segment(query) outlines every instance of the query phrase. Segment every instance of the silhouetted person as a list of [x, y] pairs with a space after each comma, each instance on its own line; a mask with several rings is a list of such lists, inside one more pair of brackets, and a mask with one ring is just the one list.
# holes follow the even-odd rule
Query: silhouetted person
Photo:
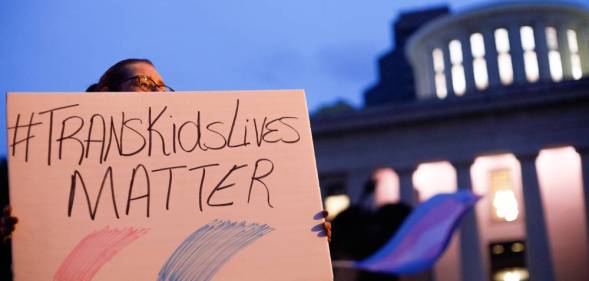
[[[0, 249], [0, 280], [12, 280], [12, 272], [11, 267], [12, 263], [11, 256], [11, 244], [9, 239], [0, 239]], [[0, 160], [0, 206], [6, 206], [9, 204], [8, 187], [8, 177], [7, 162], [4, 158]], [[7, 216], [5, 215], [0, 218], [0, 232], [3, 237], [8, 237], [14, 228], [14, 222], [9, 220], [13, 219], [9, 215]]]
[[[371, 255], [384, 245], [394, 234], [411, 211], [411, 207], [403, 203], [395, 203], [382, 206], [374, 211], [358, 205], [351, 206], [336, 216], [332, 222], [332, 241], [330, 246], [332, 258], [336, 260], [361, 260]], [[363, 271], [359, 271], [357, 277], [357, 281], [390, 281], [399, 279], [393, 276]], [[365, 199], [374, 192], [375, 181], [369, 180], [366, 184], [361, 199]]]

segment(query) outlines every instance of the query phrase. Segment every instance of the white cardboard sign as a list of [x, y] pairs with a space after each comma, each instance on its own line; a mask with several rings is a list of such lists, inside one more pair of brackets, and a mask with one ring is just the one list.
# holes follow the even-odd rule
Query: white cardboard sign
[[318, 233], [323, 220], [317, 216], [322, 209], [308, 115], [303, 90], [285, 91], [208, 92], [190, 93], [64, 93], [58, 94], [8, 93], [7, 114], [10, 193], [13, 213], [20, 219], [12, 240], [15, 281], [34, 280], [75, 281], [94, 280], [228, 280], [311, 281], [332, 280], [327, 240]]

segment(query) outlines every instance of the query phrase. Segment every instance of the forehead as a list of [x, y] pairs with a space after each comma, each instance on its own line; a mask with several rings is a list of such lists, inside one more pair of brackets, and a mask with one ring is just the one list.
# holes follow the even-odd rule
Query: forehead
[[138, 62], [130, 64], [129, 64], [125, 67], [128, 72], [128, 76], [145, 75], [150, 77], [154, 80], [157, 81], [161, 81], [162, 79], [161, 77], [155, 68], [151, 65], [147, 63], [143, 62]]

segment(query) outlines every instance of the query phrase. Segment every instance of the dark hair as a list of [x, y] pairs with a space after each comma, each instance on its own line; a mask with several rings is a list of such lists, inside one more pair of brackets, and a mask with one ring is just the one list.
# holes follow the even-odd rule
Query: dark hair
[[95, 83], [89, 86], [88, 87], [86, 90], [86, 92], [97, 92], [99, 91], [98, 87], [98, 83]]
[[154, 66], [150, 60], [146, 59], [140, 59], [132, 58], [119, 61], [108, 69], [101, 77], [98, 83], [92, 85], [88, 87], [87, 92], [99, 91], [106, 87], [110, 91], [119, 91], [120, 84], [127, 78], [128, 74], [126, 67], [127, 65], [137, 63], [146, 63], [152, 66]]

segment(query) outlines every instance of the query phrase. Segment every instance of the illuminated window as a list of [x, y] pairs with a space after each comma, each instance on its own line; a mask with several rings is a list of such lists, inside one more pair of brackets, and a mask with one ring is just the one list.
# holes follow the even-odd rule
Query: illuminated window
[[432, 51], [433, 65], [434, 65], [435, 81], [436, 95], [441, 99], [445, 98], [447, 95], [446, 79], [444, 71], [445, 69], [444, 62], [444, 58], [442, 50], [437, 48]]
[[327, 219], [330, 220], [332, 219], [338, 214], [349, 207], [350, 203], [350, 199], [347, 195], [343, 194], [340, 194], [336, 195], [331, 195], [326, 197], [325, 199], [324, 206], [325, 204], [325, 209], [328, 213], [328, 215]]
[[482, 34], [479, 33], [475, 33], [470, 36], [471, 51], [473, 59], [473, 69], [475, 84], [478, 90], [482, 90], [488, 88], [488, 77], [486, 61], [484, 57], [485, 55], [485, 49], [484, 42]]
[[465, 75], [463, 65], [462, 66], [463, 60], [462, 47], [460, 41], [456, 40], [452, 40], [449, 44], [450, 59], [452, 66], [451, 65], [452, 80], [452, 84], [454, 93], [459, 96], [463, 95], [466, 89]]
[[511, 57], [509, 52], [510, 50], [510, 44], [507, 30], [503, 28], [495, 29], [494, 35], [496, 48], [498, 55], [498, 65], [500, 80], [503, 85], [510, 85], [513, 81], [513, 71]]
[[537, 57], [535, 50], [535, 40], [534, 35], [533, 28], [529, 26], [522, 26], [520, 29], [520, 34], [521, 42], [524, 53], [524, 62], [525, 70], [527, 81], [532, 82], [536, 82], [539, 78], [539, 71]]
[[572, 75], [573, 79], [577, 80], [581, 78], [582, 76], [582, 72], [581, 61], [578, 52], [578, 47], [577, 34], [575, 30], [569, 29], [567, 31], [567, 36], [570, 53], [571, 59], [571, 65]]
[[549, 66], [551, 77], [553, 81], [561, 81], [563, 77], [562, 63], [560, 53], [558, 50], [558, 43], [557, 32], [554, 27], [546, 27], [546, 37], [548, 49]]
[[492, 248], [492, 253], [495, 255], [499, 255], [504, 253], [505, 251], [505, 247], [503, 245], [499, 244], [495, 245], [493, 245]]
[[523, 243], [519, 242], [512, 244], [511, 249], [512, 252], [516, 253], [523, 252], [525, 249], [525, 247]]
[[492, 216], [493, 220], [502, 222], [505, 221], [509, 222], [514, 221], [518, 218], [519, 214], [518, 205], [513, 189], [512, 182], [511, 170], [507, 169], [501, 169], [499, 170], [495, 170], [490, 173], [491, 181], [490, 179], [492, 196]]

